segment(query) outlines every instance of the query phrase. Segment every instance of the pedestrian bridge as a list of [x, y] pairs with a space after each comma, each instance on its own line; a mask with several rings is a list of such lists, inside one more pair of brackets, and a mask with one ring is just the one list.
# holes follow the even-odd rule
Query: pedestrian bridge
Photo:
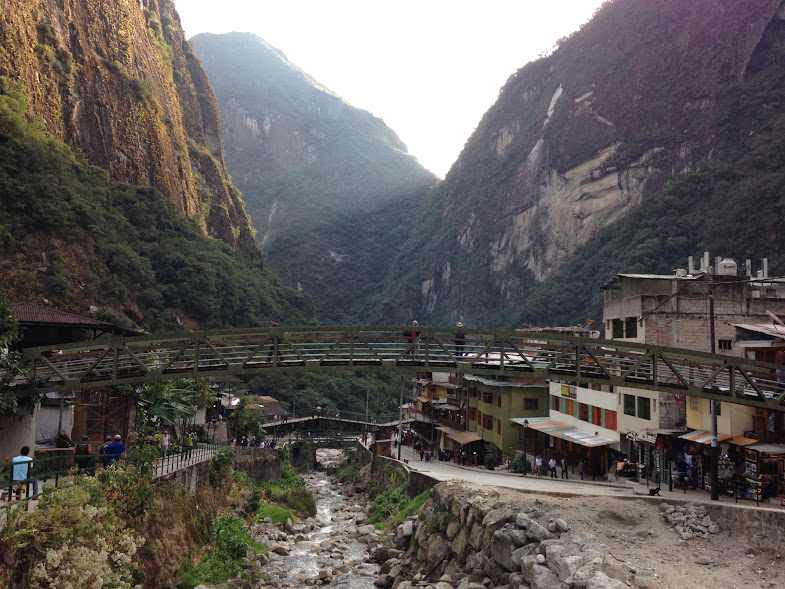
[[463, 330], [465, 341], [455, 340], [455, 328], [421, 327], [418, 341], [413, 342], [403, 333], [411, 327], [368, 327], [303, 326], [259, 329], [240, 329], [119, 338], [26, 349], [23, 356], [31, 378], [17, 378], [14, 386], [31, 387], [41, 391], [71, 390], [184, 378], [308, 371], [388, 371], [411, 372], [436, 371], [503, 377], [524, 377], [651, 389], [777, 410], [782, 410], [785, 386], [777, 381], [776, 365], [689, 350], [625, 342], [512, 331]]

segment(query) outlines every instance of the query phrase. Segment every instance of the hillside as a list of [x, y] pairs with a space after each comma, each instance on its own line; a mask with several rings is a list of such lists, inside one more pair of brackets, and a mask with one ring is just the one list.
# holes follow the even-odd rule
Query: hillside
[[251, 33], [232, 33], [223, 35], [199, 34], [190, 40], [209, 77], [220, 105], [227, 167], [244, 196], [247, 208], [269, 262], [285, 280], [313, 298], [322, 321], [370, 322], [378, 316], [369, 298], [381, 291], [381, 281], [406, 235], [407, 215], [437, 178], [417, 163], [394, 132], [378, 118], [345, 102], [289, 61], [283, 53]]
[[432, 324], [462, 319], [476, 324], [516, 326], [524, 322], [565, 324], [600, 318], [598, 286], [618, 271], [669, 271], [708, 248], [713, 254], [758, 259], [768, 255], [773, 272], [783, 272], [783, 234], [777, 227], [783, 194], [781, 157], [774, 149], [781, 144], [785, 59], [783, 45], [785, 8], [782, 0], [696, 0], [692, 2], [617, 0], [604, 4], [590, 23], [560, 43], [551, 55], [527, 65], [511, 76], [445, 179], [422, 204], [416, 228], [387, 279], [385, 321], [404, 321], [413, 310]]
[[240, 193], [229, 180], [221, 149], [220, 112], [206, 76], [184, 35], [172, 2], [167, 0], [126, 3], [98, 0], [86, 3], [67, 0], [53, 4], [41, 1], [5, 1], [0, 16], [0, 237], [0, 292], [12, 301], [34, 301], [151, 330], [266, 325], [271, 315], [287, 322], [313, 322], [313, 308], [306, 298], [282, 284], [258, 251]]

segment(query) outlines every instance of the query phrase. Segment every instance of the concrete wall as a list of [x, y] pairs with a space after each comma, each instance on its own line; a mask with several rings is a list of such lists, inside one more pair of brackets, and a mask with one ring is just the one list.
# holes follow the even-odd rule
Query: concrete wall
[[358, 462], [362, 465], [371, 464], [371, 474], [384, 478], [385, 484], [388, 484], [394, 472], [396, 477], [405, 477], [409, 484], [409, 496], [413, 498], [436, 485], [439, 481], [425, 474], [412, 471], [403, 463], [392, 459], [376, 455], [359, 443], [356, 454]]
[[36, 414], [31, 415], [27, 415], [20, 420], [7, 416], [0, 416], [0, 461], [9, 460], [15, 456], [19, 455], [21, 447], [26, 445], [30, 447], [32, 457], [35, 446], [35, 434]]
[[277, 456], [277, 450], [266, 448], [244, 447], [236, 447], [236, 456], [234, 464], [235, 470], [246, 472], [251, 479], [257, 481], [267, 480], [280, 481], [283, 463]]

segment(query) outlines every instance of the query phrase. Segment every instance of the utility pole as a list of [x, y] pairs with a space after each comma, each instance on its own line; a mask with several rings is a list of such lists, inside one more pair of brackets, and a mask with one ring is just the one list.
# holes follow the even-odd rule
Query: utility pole
[[[718, 460], [717, 417], [717, 401], [710, 399], [711, 429], [711, 461], [710, 466], [711, 488], [711, 500], [719, 501], [718, 476]], [[716, 351], [715, 346], [715, 327], [714, 306], [713, 291], [711, 283], [709, 286], [709, 305], [710, 327], [710, 351], [713, 355]]]

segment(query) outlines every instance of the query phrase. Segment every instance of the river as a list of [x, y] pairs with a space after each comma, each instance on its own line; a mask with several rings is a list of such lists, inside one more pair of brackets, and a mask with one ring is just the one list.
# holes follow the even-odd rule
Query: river
[[[268, 526], [258, 526], [257, 537], [261, 531], [266, 537], [265, 541], [271, 549], [270, 563], [262, 569], [268, 583], [260, 587], [300, 587], [317, 584], [325, 584], [344, 589], [373, 589], [380, 565], [368, 561], [370, 546], [357, 540], [355, 536], [358, 520], [364, 520], [365, 506], [354, 499], [347, 499], [342, 490], [342, 486], [323, 472], [315, 472], [304, 477], [306, 484], [316, 498], [317, 512], [315, 517], [296, 523], [285, 533]], [[332, 456], [319, 454], [318, 461], [330, 460]]]

